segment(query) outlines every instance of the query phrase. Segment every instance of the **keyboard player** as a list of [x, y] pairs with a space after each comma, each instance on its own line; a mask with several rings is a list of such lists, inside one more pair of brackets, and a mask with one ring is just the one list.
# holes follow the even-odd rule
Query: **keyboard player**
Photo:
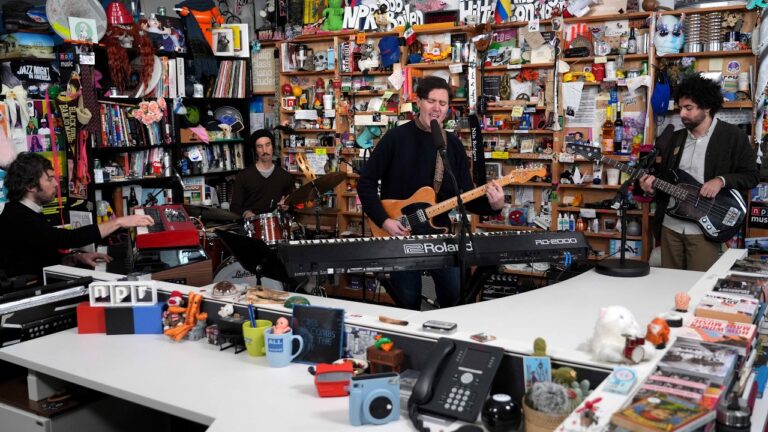
[[111, 261], [107, 254], [76, 251], [64, 252], [66, 250], [85, 246], [96, 242], [121, 228], [149, 226], [155, 222], [148, 215], [136, 215], [121, 217], [96, 225], [89, 225], [71, 230], [54, 228], [41, 213], [43, 205], [54, 200], [57, 194], [58, 181], [51, 162], [37, 153], [22, 152], [7, 168], [5, 185], [8, 190], [8, 201], [0, 215], [0, 267], [9, 276], [33, 274], [41, 278], [43, 267], [59, 264], [93, 266], [99, 261]]

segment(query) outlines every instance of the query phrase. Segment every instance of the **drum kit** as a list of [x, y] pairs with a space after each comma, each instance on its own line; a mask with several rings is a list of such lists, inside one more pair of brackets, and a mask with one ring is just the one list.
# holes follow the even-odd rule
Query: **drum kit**
[[[280, 241], [307, 239], [305, 228], [288, 213], [279, 209], [270, 212], [259, 214], [243, 219], [242, 225], [235, 223], [220, 226], [213, 230], [207, 230], [205, 248], [213, 262], [215, 270], [214, 282], [226, 281], [250, 285], [258, 284], [262, 276], [266, 276], [268, 286], [278, 289], [283, 275], [271, 275], [264, 271], [268, 260], [272, 265], [276, 259], [275, 250]], [[286, 205], [293, 205], [312, 200], [333, 189], [346, 178], [346, 173], [339, 172], [328, 174], [308, 182], [288, 195], [284, 201]], [[227, 210], [203, 206], [185, 205], [186, 210], [191, 216], [200, 218], [205, 221], [228, 222], [240, 220], [240, 216]], [[263, 242], [267, 249], [254, 245], [261, 242], [251, 242], [249, 246], [243, 243], [242, 236]], [[225, 256], [225, 246], [234, 256]], [[247, 256], [243, 253], [238, 254], [237, 249], [248, 251]], [[244, 235], [233, 232], [240, 228]]]

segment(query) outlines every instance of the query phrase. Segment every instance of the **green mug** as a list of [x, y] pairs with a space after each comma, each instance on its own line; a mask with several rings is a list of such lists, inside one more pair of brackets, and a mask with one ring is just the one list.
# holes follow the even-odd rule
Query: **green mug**
[[246, 348], [247, 351], [250, 356], [265, 356], [265, 346], [264, 331], [273, 325], [272, 321], [259, 319], [256, 322], [256, 328], [252, 328], [250, 320], [246, 320], [242, 325], [243, 331], [243, 335]]

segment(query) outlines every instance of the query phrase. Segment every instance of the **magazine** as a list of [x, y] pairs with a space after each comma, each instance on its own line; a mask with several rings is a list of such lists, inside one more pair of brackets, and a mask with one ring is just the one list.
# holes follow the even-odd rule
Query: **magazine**
[[709, 344], [682, 339], [678, 339], [668, 350], [658, 364], [659, 368], [666, 372], [678, 373], [706, 378], [717, 384], [727, 384], [734, 372], [738, 355], [734, 349], [725, 345]]

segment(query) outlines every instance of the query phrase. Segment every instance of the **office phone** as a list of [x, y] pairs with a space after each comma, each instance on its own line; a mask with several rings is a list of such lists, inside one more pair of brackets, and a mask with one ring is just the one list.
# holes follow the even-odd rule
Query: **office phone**
[[422, 370], [409, 400], [409, 407], [415, 405], [418, 411], [443, 417], [472, 422], [476, 421], [502, 359], [504, 353], [503, 348], [444, 338], [440, 338], [428, 357], [428, 363]]

